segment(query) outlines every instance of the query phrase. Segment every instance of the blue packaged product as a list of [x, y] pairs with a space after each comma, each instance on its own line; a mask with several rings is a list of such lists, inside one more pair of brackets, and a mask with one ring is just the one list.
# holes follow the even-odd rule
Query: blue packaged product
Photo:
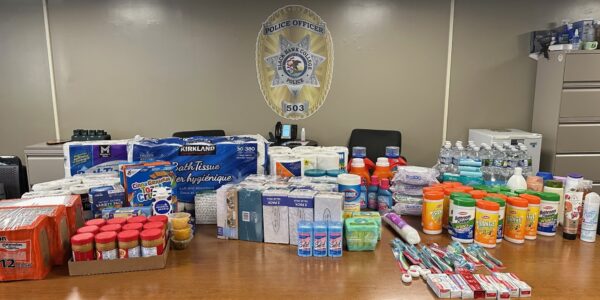
[[65, 160], [65, 175], [70, 176], [87, 173], [95, 173], [118, 172], [119, 165], [128, 161], [128, 151], [127, 146], [128, 140], [116, 140], [114, 141], [100, 141], [78, 142], [70, 142], [63, 145], [63, 149]]
[[238, 211], [239, 223], [238, 236], [239, 240], [242, 240], [258, 242], [263, 242], [264, 238], [263, 223], [262, 191], [265, 189], [261, 187], [243, 187], [238, 192]]
[[327, 251], [328, 245], [327, 241], [328, 237], [327, 228], [327, 223], [324, 221], [317, 221], [313, 223], [313, 256], [318, 257], [323, 257], [327, 256]]
[[342, 246], [343, 244], [343, 226], [342, 222], [338, 221], [330, 221], [327, 223], [328, 227], [328, 256], [333, 257], [341, 257], [343, 252]]
[[176, 195], [179, 202], [193, 203], [195, 195], [200, 192], [208, 190], [215, 190], [224, 184], [238, 182], [250, 174], [264, 174], [266, 149], [268, 145], [262, 136], [250, 136], [204, 137], [152, 139], [143, 139], [135, 141], [129, 144], [129, 161], [146, 161], [161, 160], [170, 161], [175, 167], [177, 190]]
[[106, 208], [102, 210], [102, 219], [111, 219], [117, 217], [122, 217], [126, 218], [132, 216], [138, 216], [143, 215], [147, 217], [152, 216], [152, 207], [124, 207], [120, 208]]
[[[175, 167], [168, 163], [164, 165], [147, 166], [143, 165], [126, 165], [122, 166], [122, 181], [127, 197], [127, 202], [131, 207], [148, 206], [152, 206], [155, 199], [153, 196], [153, 190], [157, 188], [166, 188], [170, 189], [172, 195], [176, 193], [176, 186]], [[172, 196], [170, 200], [172, 208], [172, 211], [176, 211], [177, 203], [177, 196]]]
[[302, 221], [298, 222], [297, 227], [298, 228], [297, 235], [297, 241], [298, 251], [297, 249], [298, 256], [305, 257], [312, 256], [313, 242], [313, 232], [312, 221]]
[[91, 188], [89, 192], [89, 198], [91, 206], [91, 211], [94, 218], [102, 218], [102, 210], [106, 208], [120, 208], [124, 206], [125, 200], [125, 193], [122, 185], [116, 185], [97, 187]]

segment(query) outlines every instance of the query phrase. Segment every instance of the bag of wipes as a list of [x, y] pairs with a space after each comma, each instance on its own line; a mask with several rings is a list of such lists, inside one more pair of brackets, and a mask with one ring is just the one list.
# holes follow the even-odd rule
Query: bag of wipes
[[178, 202], [193, 203], [195, 195], [200, 192], [210, 190], [215, 190], [225, 184], [239, 182], [249, 174], [264, 174], [267, 146], [267, 141], [260, 135], [247, 136], [203, 137], [153, 139], [139, 138], [129, 143], [128, 147], [129, 161], [149, 161], [162, 160], [171, 162], [175, 167]]

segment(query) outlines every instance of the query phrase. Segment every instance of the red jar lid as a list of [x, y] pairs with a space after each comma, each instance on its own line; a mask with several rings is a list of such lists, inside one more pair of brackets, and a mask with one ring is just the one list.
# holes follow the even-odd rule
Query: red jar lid
[[100, 230], [101, 229], [97, 226], [95, 225], [91, 225], [89, 226], [85, 226], [78, 229], [77, 230], [77, 234], [86, 233], [90, 233], [95, 234], [99, 232]]
[[161, 222], [165, 224], [169, 223], [168, 222], [168, 217], [165, 215], [155, 215], [148, 218], [148, 222]]
[[122, 228], [123, 231], [130, 230], [134, 230], [141, 231], [143, 228], [143, 224], [141, 223], [130, 223], [123, 225]]
[[74, 245], [83, 245], [91, 243], [94, 239], [94, 234], [90, 233], [80, 233], [71, 237], [71, 244]]
[[149, 241], [158, 239], [162, 237], [162, 230], [160, 229], [149, 229], [142, 231], [140, 234], [140, 238], [143, 240]]
[[165, 224], [161, 222], [148, 222], [144, 224], [143, 228], [144, 230], [151, 229], [159, 229], [162, 231], [164, 228]]
[[142, 224], [147, 222], [147, 220], [146, 216], [134, 216], [127, 218], [127, 223], [142, 223]]
[[113, 231], [109, 231], [105, 232], [102, 232], [96, 235], [95, 238], [96, 243], [106, 243], [115, 241], [117, 236], [117, 233]]
[[111, 224], [103, 226], [100, 229], [101, 232], [105, 232], [112, 231], [118, 232], [121, 231], [121, 225], [117, 224]]
[[128, 231], [123, 231], [119, 233], [118, 234], [118, 241], [121, 242], [128, 242], [136, 240], [138, 240], [139, 236], [139, 231], [135, 230], [126, 230]]
[[86, 226], [97, 225], [95, 226], [101, 227], [105, 225], [106, 224], [106, 220], [100, 218], [96, 219], [88, 220], [85, 224]]
[[123, 225], [127, 223], [127, 222], [126, 218], [115, 218], [107, 220], [106, 224], [118, 224], [122, 226]]

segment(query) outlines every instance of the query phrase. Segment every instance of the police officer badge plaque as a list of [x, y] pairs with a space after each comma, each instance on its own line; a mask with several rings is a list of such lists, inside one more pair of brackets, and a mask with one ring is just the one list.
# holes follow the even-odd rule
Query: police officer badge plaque
[[268, 105], [280, 116], [289, 119], [304, 119], [315, 113], [325, 101], [331, 84], [333, 69], [333, 47], [331, 35], [324, 21], [313, 11], [305, 7], [297, 5], [291, 5], [280, 8], [270, 15], [264, 23], [258, 35], [256, 47], [256, 63], [258, 80], [263, 95]]

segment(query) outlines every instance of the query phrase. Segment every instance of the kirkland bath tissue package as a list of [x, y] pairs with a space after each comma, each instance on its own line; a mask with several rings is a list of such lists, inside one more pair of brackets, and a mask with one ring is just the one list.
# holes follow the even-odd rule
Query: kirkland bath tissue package
[[97, 173], [118, 172], [118, 168], [119, 164], [126, 163], [128, 158], [127, 148], [128, 140], [105, 140], [101, 141], [75, 142], [70, 142], [63, 145], [63, 149], [65, 158], [65, 175], [68, 177], [78, 174], [91, 173]]
[[225, 184], [238, 182], [248, 175], [253, 174], [264, 174], [267, 146], [266, 140], [260, 135], [246, 136], [204, 137], [151, 139], [140, 138], [129, 143], [129, 161], [150, 161], [161, 160], [170, 161], [175, 167], [178, 201], [186, 203], [193, 203], [196, 193], [208, 190], [215, 190]]

